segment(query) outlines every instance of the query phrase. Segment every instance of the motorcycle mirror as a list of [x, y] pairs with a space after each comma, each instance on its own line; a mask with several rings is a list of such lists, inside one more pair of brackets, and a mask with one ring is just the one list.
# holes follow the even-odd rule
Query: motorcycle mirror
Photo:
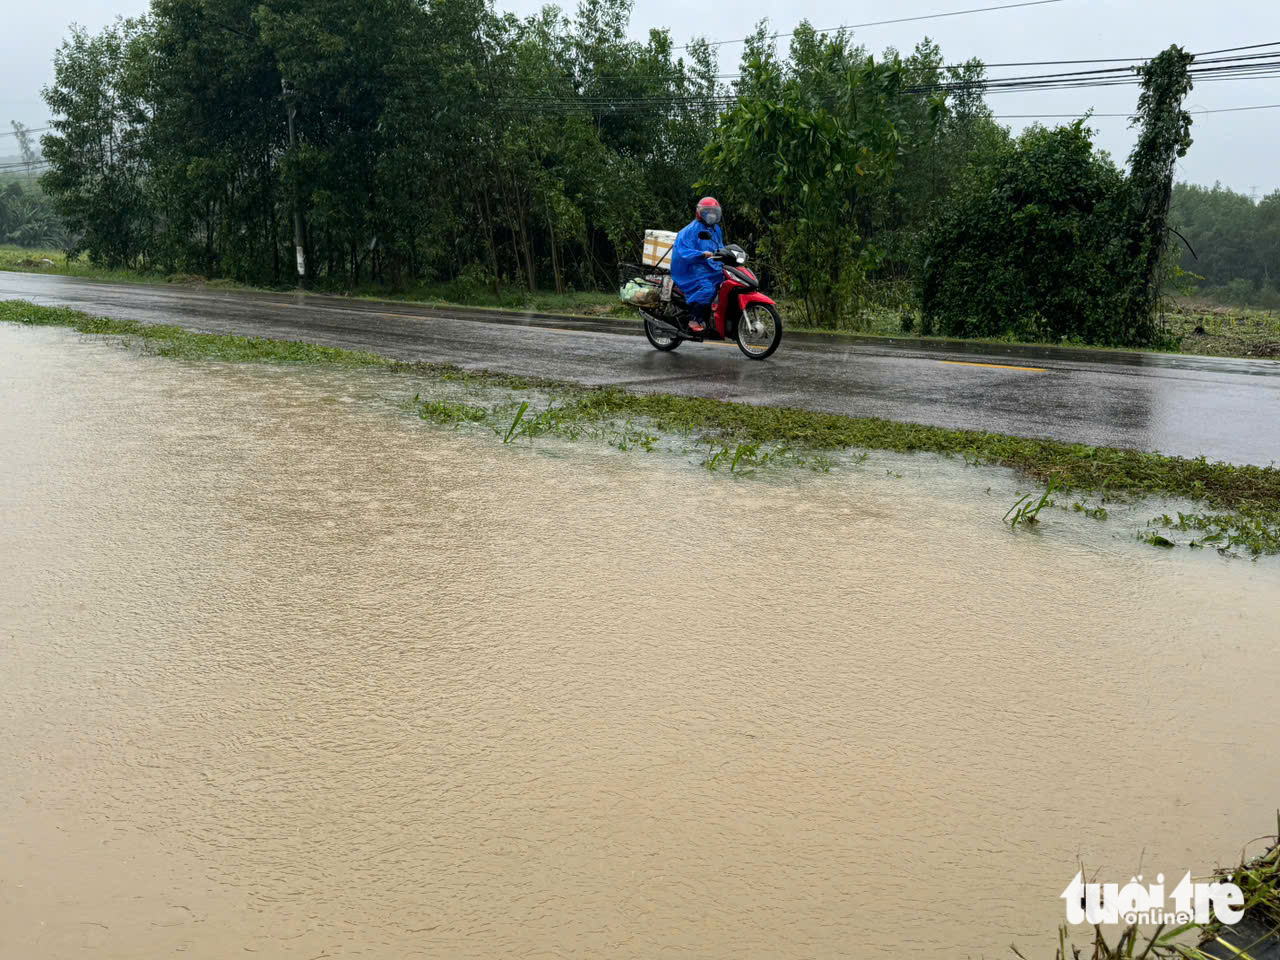
[[699, 239], [707, 240], [712, 238], [712, 234], [708, 231], [701, 231], [699, 234]]

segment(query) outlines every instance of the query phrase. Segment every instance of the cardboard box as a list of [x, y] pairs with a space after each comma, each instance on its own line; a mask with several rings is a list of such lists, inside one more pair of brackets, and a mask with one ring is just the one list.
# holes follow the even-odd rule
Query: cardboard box
[[670, 251], [674, 244], [677, 236], [675, 232], [659, 230], [646, 230], [645, 235], [642, 262], [644, 266], [659, 266], [663, 269], [670, 270], [671, 260]]

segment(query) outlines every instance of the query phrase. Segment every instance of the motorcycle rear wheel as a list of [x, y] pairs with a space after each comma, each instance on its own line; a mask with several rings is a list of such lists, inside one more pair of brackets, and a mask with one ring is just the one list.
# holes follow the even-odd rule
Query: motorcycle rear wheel
[[650, 318], [645, 316], [644, 328], [647, 339], [654, 348], [663, 352], [668, 352], [676, 350], [682, 341], [678, 338], [673, 337], [660, 331], [655, 331]]

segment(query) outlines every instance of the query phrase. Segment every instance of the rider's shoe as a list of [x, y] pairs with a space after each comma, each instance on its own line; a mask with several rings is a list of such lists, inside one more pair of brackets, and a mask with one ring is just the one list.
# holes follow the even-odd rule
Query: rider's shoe
[[705, 332], [705, 326], [702, 322], [695, 318], [690, 318], [687, 324], [688, 329], [691, 333], [698, 334]]

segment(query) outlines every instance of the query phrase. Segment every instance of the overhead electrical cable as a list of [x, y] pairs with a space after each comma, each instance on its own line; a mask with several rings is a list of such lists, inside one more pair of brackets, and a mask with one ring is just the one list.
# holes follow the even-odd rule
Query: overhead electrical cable
[[[888, 19], [855, 24], [847, 24], [814, 31], [817, 35], [855, 29], [959, 16], [1018, 8], [1045, 5], [1063, 2], [1063, 0], [1025, 0], [1021, 2], [930, 14]], [[736, 43], [747, 43], [751, 38], [734, 39], [713, 41], [705, 41], [706, 45], [716, 47]], [[767, 39], [777, 39], [796, 35], [795, 31], [769, 35]], [[686, 49], [696, 44], [696, 42], [677, 46], [672, 49]]]

